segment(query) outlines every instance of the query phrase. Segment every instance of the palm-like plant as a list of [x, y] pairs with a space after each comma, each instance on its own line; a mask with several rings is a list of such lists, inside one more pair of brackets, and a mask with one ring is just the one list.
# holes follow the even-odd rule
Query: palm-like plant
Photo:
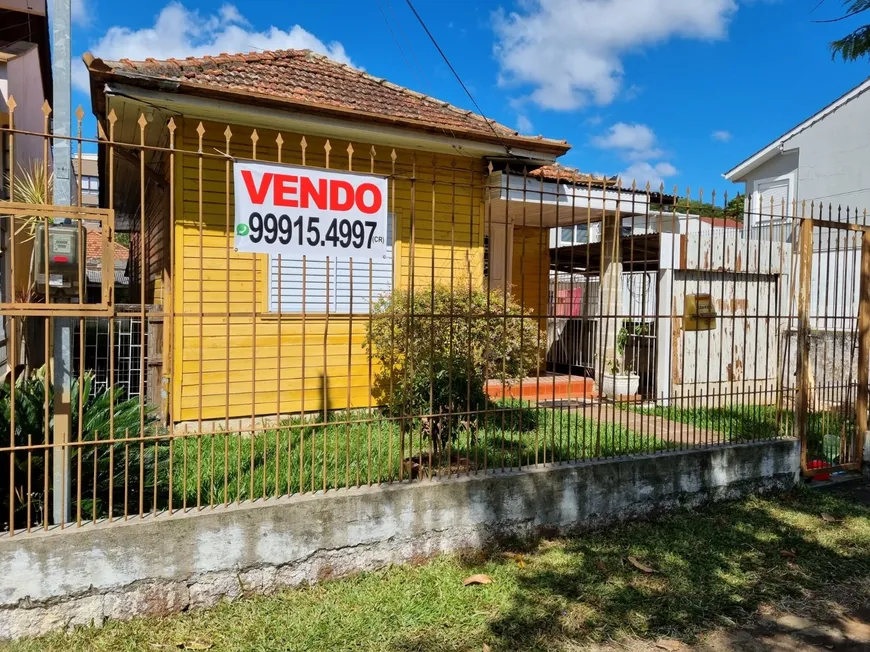
[[[48, 169], [37, 161], [33, 161], [30, 167], [26, 168], [19, 165], [18, 171], [12, 180], [11, 175], [7, 175], [7, 181], [12, 187], [12, 198], [15, 202], [39, 205], [52, 204], [54, 176]], [[16, 221], [21, 220], [15, 231], [15, 236], [26, 231], [26, 240], [33, 239], [37, 224], [44, 219], [36, 216], [22, 216], [16, 217]]]
[[[124, 511], [125, 505], [138, 505], [140, 497], [152, 496], [158, 466], [169, 457], [163, 445], [156, 452], [153, 444], [146, 448], [137, 440], [155, 433], [155, 411], [138, 398], [124, 398], [122, 389], [117, 387], [97, 393], [92, 393], [93, 375], [87, 372], [81, 382], [74, 378], [71, 389], [71, 439], [78, 442], [81, 421], [81, 441], [95, 444], [78, 446], [74, 449], [72, 464], [82, 470], [82, 488], [77, 487], [78, 474], [74, 473], [73, 496], [82, 495], [82, 512], [88, 515], [107, 516], [110, 487], [116, 497], [112, 511]], [[50, 443], [54, 425], [52, 384], [46, 383], [45, 366], [28, 376], [20, 376], [15, 383], [15, 425], [12, 431], [12, 386], [8, 383], [0, 384], [0, 448], [13, 446], [23, 448], [19, 453], [0, 453], [0, 524], [18, 528], [27, 518], [27, 494], [30, 494], [30, 522], [41, 522], [42, 506], [48, 503], [48, 496], [44, 496], [45, 448], [37, 448], [25, 453], [25, 447]], [[9, 497], [2, 489], [10, 487], [10, 481], [16, 497], [14, 523], [8, 524]], [[115, 440], [110, 443], [95, 443], [103, 440]]]

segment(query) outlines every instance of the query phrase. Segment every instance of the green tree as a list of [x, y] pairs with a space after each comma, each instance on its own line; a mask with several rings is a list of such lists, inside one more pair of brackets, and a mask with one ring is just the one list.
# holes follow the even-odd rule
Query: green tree
[[[866, 24], [857, 28], [847, 35], [830, 43], [832, 58], [841, 57], [846, 61], [855, 61], [870, 54], [870, 24]], [[817, 22], [837, 22], [855, 17], [870, 9], [870, 0], [843, 0], [843, 4], [846, 8], [844, 15], [834, 19], [819, 21]]]

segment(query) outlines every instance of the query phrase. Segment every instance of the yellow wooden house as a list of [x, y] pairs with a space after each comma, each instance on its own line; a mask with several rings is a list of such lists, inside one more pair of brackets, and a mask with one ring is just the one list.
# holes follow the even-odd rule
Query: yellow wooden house
[[[544, 191], [544, 181], [523, 174], [551, 163], [570, 148], [567, 142], [520, 135], [515, 130], [308, 51], [278, 51], [161, 61], [104, 61], [86, 54], [94, 112], [100, 125], [101, 207], [113, 209], [116, 230], [131, 232], [131, 301], [147, 310], [149, 396], [158, 397], [171, 423], [268, 418], [285, 414], [371, 405], [372, 365], [362, 344], [372, 297], [395, 288], [444, 283], [463, 289], [470, 283], [523, 288], [525, 307], [542, 314], [546, 309], [549, 268], [549, 229], [570, 218]], [[233, 159], [251, 159], [387, 175], [393, 258], [353, 269], [346, 263], [326, 266], [319, 260], [296, 261], [233, 251]], [[519, 179], [523, 184], [522, 196], [509, 194]]]

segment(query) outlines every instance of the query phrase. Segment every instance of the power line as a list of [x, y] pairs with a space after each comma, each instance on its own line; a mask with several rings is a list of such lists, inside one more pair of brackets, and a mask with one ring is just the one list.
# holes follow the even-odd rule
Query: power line
[[391, 36], [393, 39], [407, 67], [417, 81], [422, 85], [422, 80], [417, 76], [417, 71], [410, 63], [401, 44], [400, 43], [384, 11], [380, 0], [376, 0], [378, 5], [379, 10]]
[[492, 123], [487, 118], [480, 107], [443, 51], [419, 14], [413, 4], [411, 0], [406, 0], [407, 4], [448, 67], [481, 116], [509, 155], [511, 150], [504, 142]]

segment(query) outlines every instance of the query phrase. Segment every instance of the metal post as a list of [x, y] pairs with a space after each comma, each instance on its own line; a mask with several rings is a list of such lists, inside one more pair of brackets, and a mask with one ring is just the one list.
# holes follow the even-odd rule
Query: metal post
[[[53, 115], [53, 140], [54, 205], [71, 206], [70, 157], [71, 109], [71, 0], [53, 0], [52, 31]], [[54, 414], [52, 472], [53, 485], [52, 504], [52, 518], [55, 525], [71, 521], [71, 492], [70, 451], [66, 445], [69, 440], [71, 419], [70, 420], [72, 329], [72, 319], [64, 317], [54, 319], [53, 349]]]

